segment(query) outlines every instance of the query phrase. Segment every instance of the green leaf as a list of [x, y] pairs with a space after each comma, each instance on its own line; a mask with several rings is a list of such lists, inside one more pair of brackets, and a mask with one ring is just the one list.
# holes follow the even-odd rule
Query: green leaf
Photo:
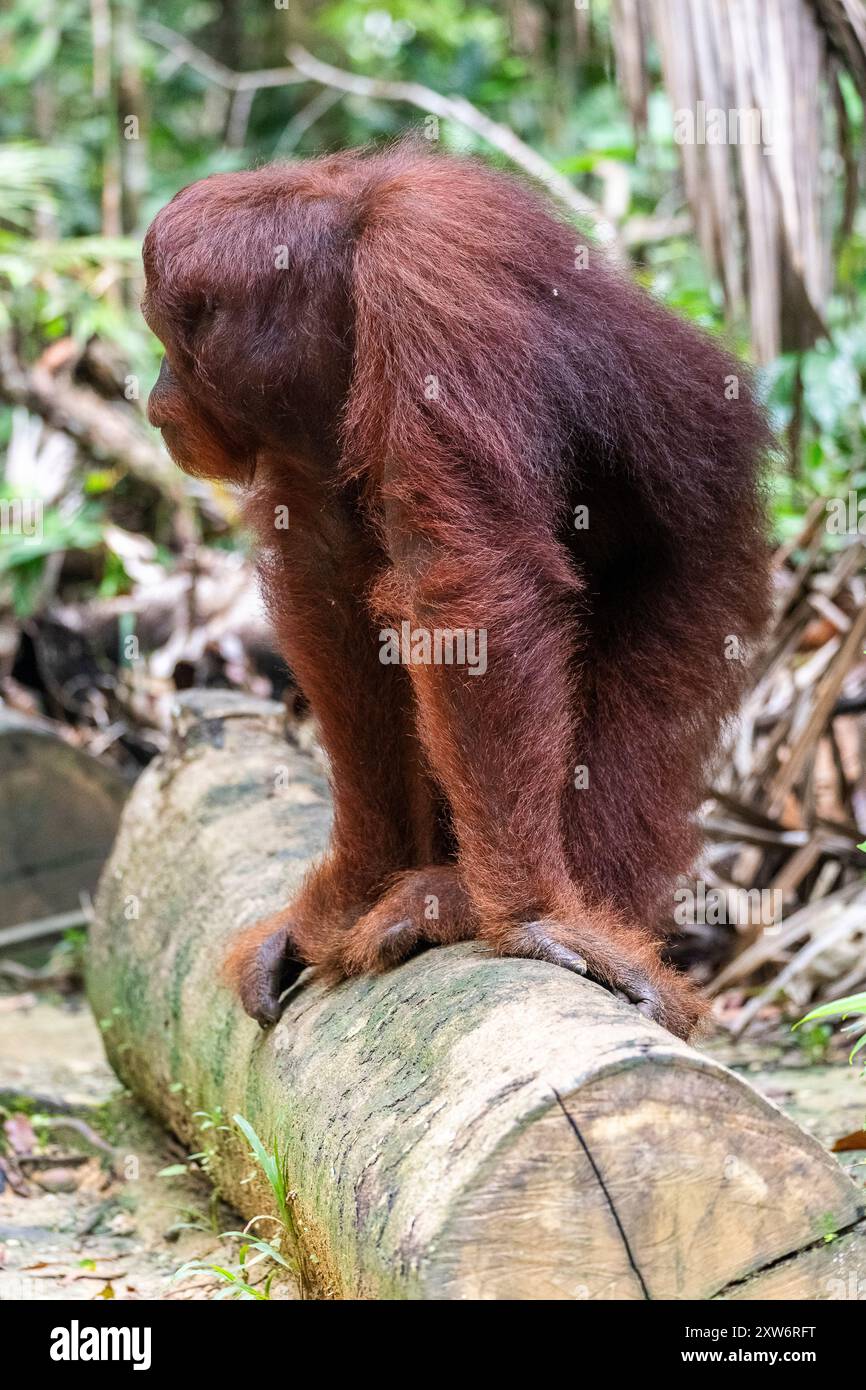
[[861, 993], [816, 1007], [794, 1026], [799, 1027], [801, 1025], [818, 1019], [837, 1018], [845, 1018], [853, 1014], [866, 1014], [866, 993]]
[[272, 1260], [288, 1270], [292, 1271], [295, 1267], [271, 1243], [261, 1238], [252, 1236], [248, 1233], [232, 1231], [222, 1233], [222, 1238], [232, 1238], [244, 1240], [246, 1244], [244, 1248], [253, 1248], [268, 1256]]
[[281, 1221], [288, 1227], [293, 1229], [292, 1217], [288, 1207], [288, 1196], [286, 1188], [284, 1168], [274, 1139], [274, 1154], [269, 1154], [254, 1129], [244, 1117], [235, 1114], [233, 1121], [246, 1138], [251, 1150], [266, 1178], [276, 1201]]
[[6, 68], [4, 82], [9, 84], [13, 82], [20, 85], [28, 84], [51, 64], [57, 55], [60, 37], [59, 28], [45, 23], [27, 43], [19, 41], [14, 68]]
[[810, 415], [827, 434], [834, 434], [841, 426], [845, 416], [857, 406], [861, 395], [861, 383], [859, 374], [851, 362], [841, 356], [816, 351], [804, 355], [802, 375], [805, 404]]

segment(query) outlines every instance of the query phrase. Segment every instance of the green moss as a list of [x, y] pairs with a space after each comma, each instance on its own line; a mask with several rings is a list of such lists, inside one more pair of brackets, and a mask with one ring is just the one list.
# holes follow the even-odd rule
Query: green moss
[[183, 988], [184, 982], [189, 971], [196, 942], [194, 938], [187, 936], [181, 942], [172, 963], [167, 1002], [172, 1025], [171, 1032], [170, 1073], [173, 1079], [177, 1079], [182, 1073], [182, 1052], [180, 1042], [180, 1025]]
[[258, 778], [250, 778], [245, 780], [213, 787], [202, 797], [197, 814], [197, 820], [200, 825], [205, 825], [219, 819], [227, 812], [246, 804], [260, 802], [270, 789]]
[[142, 963], [133, 957], [126, 956], [115, 965], [118, 978], [115, 996], [120, 1002], [114, 1011], [115, 1017], [110, 1021], [106, 1032], [110, 1035], [118, 1030], [117, 1014], [122, 1020], [122, 1030], [127, 1037], [144, 1036], [149, 1024], [148, 973]]
[[217, 1093], [222, 1093], [226, 1075], [226, 1064], [234, 1049], [235, 1026], [236, 1016], [232, 1010], [225, 1009], [212, 1036], [210, 1050], [212, 1075], [214, 1088]]

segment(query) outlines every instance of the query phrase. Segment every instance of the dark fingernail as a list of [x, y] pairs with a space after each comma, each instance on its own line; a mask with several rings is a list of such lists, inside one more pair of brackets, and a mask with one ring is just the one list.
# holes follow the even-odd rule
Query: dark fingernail
[[281, 1012], [278, 1001], [260, 1005], [253, 1011], [253, 1015], [263, 1030], [268, 1030], [275, 1026], [281, 1016]]

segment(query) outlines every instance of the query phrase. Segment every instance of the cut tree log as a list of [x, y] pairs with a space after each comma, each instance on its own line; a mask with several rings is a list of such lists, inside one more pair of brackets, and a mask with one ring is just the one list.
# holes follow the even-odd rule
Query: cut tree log
[[[101, 882], [90, 946], [89, 991], [116, 1072], [155, 1114], [196, 1149], [213, 1146], [208, 1167], [223, 1194], [247, 1216], [273, 1209], [244, 1144], [229, 1122], [238, 1113], [284, 1155], [309, 1280], [316, 1296], [385, 1299], [642, 1299], [810, 1297], [866, 1296], [866, 1230], [863, 1194], [820, 1145], [728, 1069], [675, 1039], [596, 985], [538, 961], [497, 959], [474, 943], [429, 951], [383, 976], [350, 981], [329, 989], [305, 975], [292, 991], [279, 1026], [262, 1034], [219, 980], [218, 965], [233, 932], [286, 903], [305, 868], [326, 842], [330, 813], [326, 783], [317, 763], [286, 740], [281, 707], [221, 693], [189, 692], [179, 703], [172, 747], [143, 774], [124, 813], [119, 837]], [[227, 1127], [200, 1133], [201, 1111], [224, 1117]]]
[[[0, 707], [0, 919], [0, 929], [22, 927], [16, 938], [10, 930], [1, 937], [4, 947], [46, 934], [59, 934], [73, 922], [65, 920], [72, 911], [79, 920], [81, 896], [92, 894], [117, 832], [121, 808], [129, 789], [122, 777], [90, 755], [60, 739], [47, 721], [28, 718]], [[41, 921], [59, 916], [61, 920], [53, 924]]]

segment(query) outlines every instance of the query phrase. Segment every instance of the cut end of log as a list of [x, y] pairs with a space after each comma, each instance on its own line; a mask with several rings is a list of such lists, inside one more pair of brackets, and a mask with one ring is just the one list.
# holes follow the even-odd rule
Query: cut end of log
[[[0, 710], [0, 883], [0, 932], [79, 911], [81, 896], [92, 892], [115, 837], [128, 787], [120, 774], [83, 751], [61, 740], [47, 721], [24, 717], [4, 708]], [[13, 944], [16, 937], [6, 934], [6, 944]], [[30, 939], [22, 930], [20, 940]]]

